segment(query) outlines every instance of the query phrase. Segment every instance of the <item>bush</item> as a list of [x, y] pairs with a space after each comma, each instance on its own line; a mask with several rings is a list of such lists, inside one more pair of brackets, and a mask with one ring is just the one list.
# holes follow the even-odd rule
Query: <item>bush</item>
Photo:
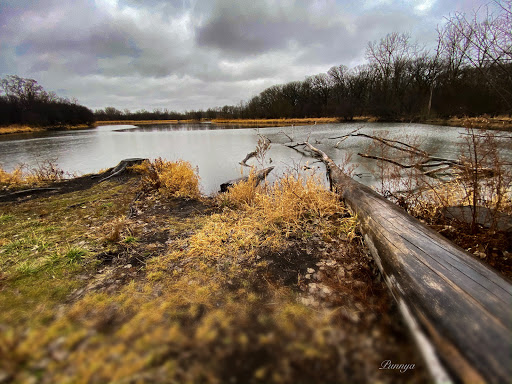
[[147, 161], [139, 165], [134, 166], [133, 169], [143, 174], [142, 182], [144, 190], [157, 190], [164, 195], [172, 197], [199, 198], [201, 195], [199, 189], [199, 181], [198, 170], [193, 168], [190, 163], [180, 160], [173, 162], [168, 161], [161, 158], [158, 158], [153, 161]]

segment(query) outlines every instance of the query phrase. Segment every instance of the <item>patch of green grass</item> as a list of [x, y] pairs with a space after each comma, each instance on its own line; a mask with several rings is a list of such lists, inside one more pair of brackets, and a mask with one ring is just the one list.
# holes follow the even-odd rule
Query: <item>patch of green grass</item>
[[99, 252], [103, 246], [101, 226], [119, 216], [125, 214], [135, 192], [135, 184], [119, 184], [112, 182], [105, 182], [86, 190], [74, 192], [21, 202], [3, 203], [0, 207], [0, 277], [1, 281], [0, 298], [0, 323], [11, 327], [25, 327], [29, 324], [36, 326], [49, 317], [54, 316], [55, 306], [62, 302], [73, 290], [83, 286], [86, 282], [78, 277], [93, 270], [98, 265], [89, 261], [88, 254]]
[[68, 261], [70, 263], [78, 263], [82, 262], [84, 258], [87, 254], [87, 250], [80, 248], [76, 248], [72, 247], [74, 248], [69, 249], [65, 255], [65, 257]]
[[124, 243], [129, 244], [137, 243], [138, 241], [136, 237], [132, 236], [127, 236], [123, 241]]
[[9, 214], [1, 214], [0, 217], [0, 224], [3, 224], [8, 222], [14, 219], [14, 216]]

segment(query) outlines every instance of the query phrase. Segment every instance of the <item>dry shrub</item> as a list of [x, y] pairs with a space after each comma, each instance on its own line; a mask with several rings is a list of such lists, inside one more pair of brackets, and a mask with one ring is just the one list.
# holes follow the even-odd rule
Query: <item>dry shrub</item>
[[104, 224], [100, 229], [100, 234], [102, 232], [104, 240], [111, 242], [118, 242], [122, 239], [123, 235], [127, 236], [132, 234], [130, 229], [131, 221], [124, 217], [119, 217], [109, 222]]
[[24, 179], [23, 172], [21, 167], [17, 167], [14, 171], [10, 172], [5, 171], [0, 165], [0, 186], [12, 186], [21, 185], [24, 183]]
[[[278, 180], [271, 186], [255, 186], [252, 174], [247, 182], [243, 182], [229, 188], [228, 192], [218, 197], [221, 206], [233, 206], [237, 208], [252, 220], [254, 224], [260, 223], [262, 227], [274, 234], [280, 233], [287, 237], [292, 234], [301, 235], [309, 231], [316, 232], [315, 227], [324, 218], [338, 218], [346, 212], [337, 195], [325, 189], [320, 180], [314, 176], [305, 176], [299, 174], [295, 175], [287, 175]], [[348, 229], [345, 225], [341, 225], [344, 230]], [[326, 228], [317, 228], [320, 232]], [[322, 223], [329, 223], [328, 219]]]
[[45, 160], [37, 165], [36, 167], [30, 169], [25, 165], [21, 165], [19, 166], [11, 172], [7, 172], [0, 166], [0, 185], [7, 188], [26, 187], [41, 185], [51, 182], [61, 181], [65, 179], [68, 174], [58, 167], [54, 160]]
[[199, 178], [197, 169], [194, 169], [190, 163], [180, 160], [173, 162], [165, 160], [160, 157], [152, 161], [146, 161], [142, 164], [133, 166], [134, 170], [141, 173], [143, 177], [142, 181], [144, 190], [159, 190], [163, 195], [174, 197], [197, 198], [201, 196], [199, 189]]

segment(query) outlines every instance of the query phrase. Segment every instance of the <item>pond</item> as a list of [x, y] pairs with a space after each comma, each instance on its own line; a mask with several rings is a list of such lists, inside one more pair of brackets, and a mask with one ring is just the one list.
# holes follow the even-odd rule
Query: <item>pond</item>
[[[329, 138], [346, 134], [360, 127], [360, 133], [372, 134], [377, 131], [390, 131], [394, 137], [400, 139], [407, 135], [415, 136], [424, 150], [443, 157], [455, 158], [462, 128], [416, 124], [380, 123], [348, 123], [266, 128], [231, 128], [204, 123], [194, 124], [155, 125], [139, 127], [131, 125], [102, 126], [88, 130], [46, 132], [42, 133], [0, 136], [0, 166], [9, 171], [21, 164], [31, 167], [50, 159], [67, 172], [81, 174], [90, 173], [114, 166], [122, 159], [134, 157], [155, 158], [160, 157], [170, 160], [185, 160], [198, 167], [203, 193], [210, 194], [218, 191], [221, 183], [248, 173], [248, 168], [241, 167], [239, 163], [249, 152], [254, 151], [260, 134], [271, 140], [272, 144], [265, 157], [265, 166], [272, 165], [276, 167], [270, 176], [270, 181], [287, 171], [300, 170], [307, 165], [323, 177], [324, 171], [320, 163], [281, 144], [289, 142], [287, 135], [297, 141], [305, 141], [309, 136], [309, 142], [323, 150], [337, 162], [341, 162], [347, 154], [352, 154], [351, 162], [356, 168], [356, 180], [372, 186], [377, 180], [371, 173], [376, 161], [357, 156], [358, 151], [363, 153], [370, 140], [357, 137], [349, 138], [342, 143], [339, 148], [335, 148], [336, 141]], [[247, 163], [257, 165], [257, 160], [253, 159]]]

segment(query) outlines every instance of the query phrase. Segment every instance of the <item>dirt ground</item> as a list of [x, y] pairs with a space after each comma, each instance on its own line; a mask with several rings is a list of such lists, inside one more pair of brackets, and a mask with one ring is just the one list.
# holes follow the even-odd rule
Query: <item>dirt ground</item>
[[[330, 319], [324, 325], [322, 344], [307, 343], [317, 324], [304, 319], [302, 324], [294, 324], [292, 320], [273, 320], [265, 326], [234, 322], [230, 331], [241, 338], [244, 334], [255, 343], [251, 346], [234, 342], [225, 356], [222, 338], [211, 341], [181, 341], [188, 351], [165, 353], [152, 363], [126, 375], [116, 382], [177, 382], [173, 378], [190, 379], [195, 382], [393, 382], [429, 382], [426, 366], [419, 356], [375, 265], [360, 238], [352, 240], [343, 237], [327, 242], [320, 238], [300, 238], [290, 237], [285, 247], [276, 252], [265, 248], [257, 250], [255, 262], [247, 261], [240, 268], [241, 273], [224, 280], [212, 295], [237, 298], [234, 303], [218, 304], [219, 308], [210, 307], [207, 300], [193, 322], [180, 324], [182, 334], [194, 334], [210, 314], [226, 305], [278, 319], [280, 308], [274, 308], [277, 292], [285, 292], [291, 305], [308, 319], [320, 316]], [[125, 174], [103, 183], [106, 189], [126, 186], [125, 193], [101, 198], [101, 206], [114, 207], [123, 200], [124, 217], [118, 226], [110, 225], [108, 242], [103, 239], [90, 253], [88, 266], [66, 274], [66, 278], [78, 283], [56, 303], [49, 304], [46, 318], [41, 322], [21, 324], [14, 318], [1, 318], [0, 328], [11, 337], [0, 339], [0, 382], [51, 382], [57, 378], [82, 381], [75, 375], [82, 369], [95, 372], [87, 382], [101, 382], [101, 375], [88, 364], [84, 369], [74, 355], [81, 349], [98, 358], [118, 353], [114, 347], [117, 333], [133, 319], [139, 309], [125, 309], [125, 316], [109, 317], [102, 313], [102, 320], [79, 323], [77, 332], [84, 336], [79, 343], [68, 350], [54, 349], [72, 337], [59, 328], [64, 318], [71, 322], [67, 327], [76, 327], [75, 320], [90, 298], [100, 295], [121, 305], [119, 295], [130, 286], [151, 286], [152, 295], [166, 295], [166, 284], [148, 279], [147, 265], [168, 253], [170, 249], [184, 243], [201, 229], [202, 222], [220, 211], [212, 199], [195, 200], [179, 198], [167, 198], [137, 189], [136, 176]], [[31, 213], [43, 218], [48, 213], [45, 203], [74, 196], [76, 200], [66, 200], [65, 212], [85, 210], [87, 191], [101, 188], [98, 176], [86, 176], [50, 186], [59, 189], [33, 191], [28, 193], [0, 197], [0, 214], [7, 218], [29, 203]], [[16, 290], [18, 276], [5, 268], [0, 287], [0, 295], [9, 295]], [[379, 369], [386, 360], [415, 366], [405, 372]], [[23, 354], [30, 331], [46, 341], [32, 347], [35, 351]], [[151, 355], [151, 349], [172, 345], [172, 341], [150, 342], [138, 352], [142, 355]], [[190, 372], [168, 371], [171, 361], [190, 368]], [[48, 222], [53, 226], [65, 225], [66, 217], [57, 215]], [[287, 349], [287, 344], [294, 345], [295, 340], [301, 340], [303, 352]], [[102, 336], [99, 341], [104, 355], [95, 354], [100, 347], [92, 342], [98, 331]], [[272, 336], [270, 347], [262, 347], [255, 341]], [[186, 301], [169, 309], [170, 313], [182, 311]], [[174, 323], [159, 319], [158, 327], [172, 327]], [[210, 353], [204, 356], [200, 353], [204, 345], [211, 345]], [[9, 243], [0, 248], [0, 259], [8, 252]], [[257, 303], [251, 308], [250, 296], [258, 294]], [[26, 311], [37, 311], [38, 305], [28, 305]], [[202, 372], [200, 376], [189, 376], [194, 369]], [[117, 372], [124, 372], [126, 361], [122, 353], [123, 366]], [[142, 343], [143, 334], [130, 343]], [[168, 268], [170, 276], [179, 265]], [[293, 332], [278, 331], [293, 326]], [[248, 290], [247, 294], [239, 294], [239, 290]]]

